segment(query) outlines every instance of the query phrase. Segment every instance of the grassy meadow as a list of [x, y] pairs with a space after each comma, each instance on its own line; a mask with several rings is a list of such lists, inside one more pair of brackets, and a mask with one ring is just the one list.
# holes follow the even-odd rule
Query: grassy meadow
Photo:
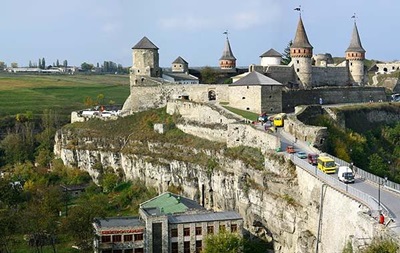
[[34, 75], [22, 74], [0, 73], [0, 117], [15, 115], [19, 113], [24, 113], [28, 111], [32, 111], [34, 115], [40, 115], [44, 109], [51, 109], [65, 117], [69, 116], [71, 111], [86, 108], [84, 101], [86, 97], [91, 97], [95, 101], [100, 93], [104, 95], [104, 103], [106, 104], [111, 100], [115, 101], [115, 104], [122, 104], [129, 95], [129, 75], [87, 75], [83, 74], [69, 75]]

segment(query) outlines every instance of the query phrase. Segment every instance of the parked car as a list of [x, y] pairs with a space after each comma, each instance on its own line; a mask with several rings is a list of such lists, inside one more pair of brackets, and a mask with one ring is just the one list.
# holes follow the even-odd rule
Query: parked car
[[296, 152], [293, 146], [290, 145], [286, 147], [286, 152], [291, 154], [296, 153]]
[[296, 153], [297, 157], [299, 157], [301, 159], [306, 159], [307, 158], [307, 154], [305, 153], [306, 152], [300, 151]]
[[317, 165], [317, 159], [319, 155], [317, 154], [316, 154], [311, 153], [307, 155], [307, 159], [309, 164], [316, 165]]

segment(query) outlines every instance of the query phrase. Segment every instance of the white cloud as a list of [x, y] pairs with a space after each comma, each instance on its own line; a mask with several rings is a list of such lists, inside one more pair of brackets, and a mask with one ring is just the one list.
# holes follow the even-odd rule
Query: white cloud
[[281, 4], [273, 1], [257, 0], [250, 0], [243, 4], [229, 5], [229, 9], [225, 9], [226, 5], [219, 6], [219, 8], [215, 5], [215, 9], [202, 10], [201, 7], [195, 12], [188, 13], [161, 18], [158, 22], [162, 29], [171, 30], [216, 29], [214, 28], [221, 29], [231, 28], [238, 30], [246, 29], [261, 25], [265, 25], [269, 23], [274, 22], [281, 16]]

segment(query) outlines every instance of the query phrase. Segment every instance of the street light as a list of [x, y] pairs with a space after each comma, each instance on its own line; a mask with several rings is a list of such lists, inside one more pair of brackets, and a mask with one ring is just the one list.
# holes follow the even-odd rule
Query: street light
[[[380, 192], [381, 183], [381, 179], [379, 176], [378, 183], [378, 212], [381, 213], [381, 207]], [[382, 182], [382, 185], [386, 185], [387, 181], [387, 176], [384, 177], [384, 182]]]

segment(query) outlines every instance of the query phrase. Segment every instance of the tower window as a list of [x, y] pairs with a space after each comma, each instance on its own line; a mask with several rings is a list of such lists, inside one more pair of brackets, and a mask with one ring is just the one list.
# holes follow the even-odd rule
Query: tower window
[[299, 68], [297, 68], [296, 71], [299, 72]]
[[299, 64], [299, 60], [297, 60], [297, 64]]
[[249, 86], [247, 86], [247, 89], [249, 89]]
[[245, 99], [245, 97], [242, 97], [242, 99]]

